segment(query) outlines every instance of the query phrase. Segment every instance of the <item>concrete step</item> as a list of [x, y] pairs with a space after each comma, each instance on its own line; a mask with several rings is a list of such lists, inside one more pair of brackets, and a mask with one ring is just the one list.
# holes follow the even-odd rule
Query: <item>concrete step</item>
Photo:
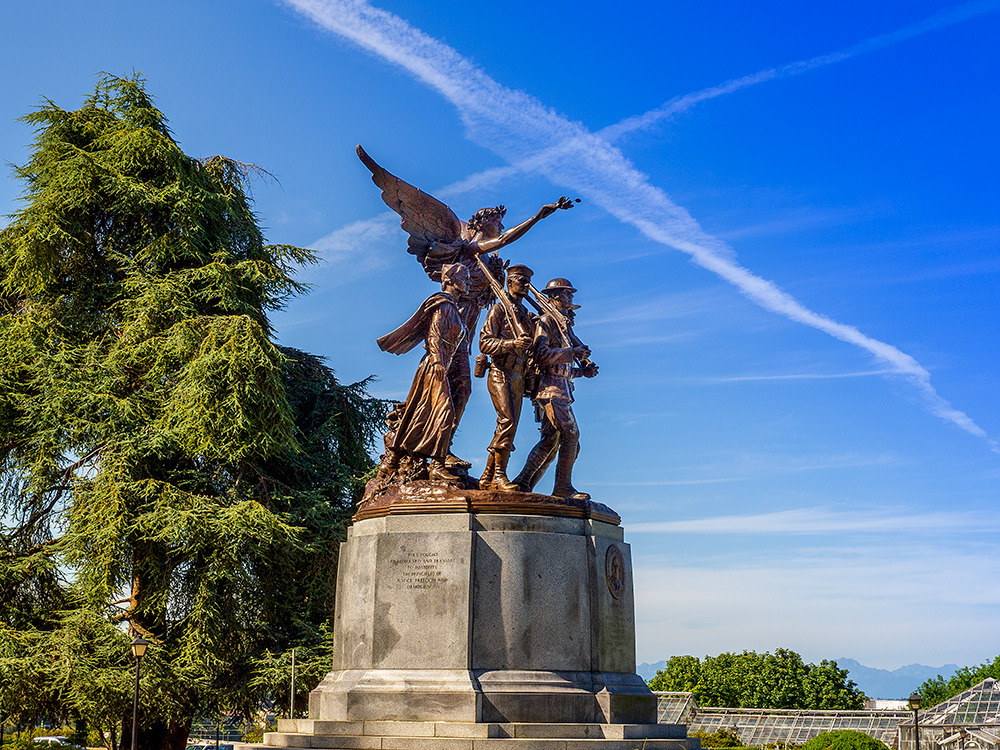
[[287, 750], [311, 750], [315, 748], [325, 748], [329, 750], [700, 750], [700, 742], [695, 739], [653, 739], [633, 738], [629, 739], [528, 737], [512, 738], [494, 737], [447, 737], [311, 735], [279, 732], [266, 734], [263, 744], [242, 745], [248, 750], [269, 750], [273, 748], [283, 748]]
[[301, 719], [288, 720], [278, 721], [278, 733], [305, 735], [404, 737], [447, 737], [477, 739], [495, 738], [500, 739], [522, 738], [549, 739], [686, 739], [686, 726], [681, 724], [610, 724], [588, 723], [478, 723], [452, 722], [380, 721], [336, 721]]

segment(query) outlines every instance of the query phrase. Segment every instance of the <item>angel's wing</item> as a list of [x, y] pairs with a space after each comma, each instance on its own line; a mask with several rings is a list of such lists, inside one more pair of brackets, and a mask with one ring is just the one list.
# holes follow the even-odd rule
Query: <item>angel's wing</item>
[[390, 173], [378, 164], [358, 144], [357, 152], [360, 159], [372, 173], [372, 180], [382, 191], [383, 201], [401, 217], [401, 228], [410, 235], [408, 250], [422, 261], [433, 241], [448, 244], [460, 239], [464, 224], [446, 204]]

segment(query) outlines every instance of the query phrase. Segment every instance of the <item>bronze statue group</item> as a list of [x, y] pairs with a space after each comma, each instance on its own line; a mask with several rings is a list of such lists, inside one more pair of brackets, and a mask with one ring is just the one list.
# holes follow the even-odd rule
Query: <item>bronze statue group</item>
[[[525, 265], [505, 265], [496, 252], [525, 234], [537, 221], [574, 204], [564, 197], [541, 208], [535, 216], [508, 230], [503, 229], [504, 206], [481, 209], [465, 224], [445, 204], [384, 170], [358, 146], [359, 157], [370, 170], [386, 204], [400, 215], [402, 228], [409, 233], [409, 250], [442, 289], [426, 299], [406, 323], [377, 341], [382, 350], [400, 355], [422, 344], [426, 347], [405, 402], [398, 403], [388, 416], [384, 456], [362, 502], [369, 502], [388, 485], [424, 480], [469, 488], [466, 472], [472, 465], [452, 454], [451, 443], [472, 391], [471, 344], [482, 310], [489, 307], [479, 338], [475, 375], [484, 377], [498, 417], [485, 470], [478, 482], [478, 489], [502, 492], [532, 492], [551, 464], [556, 463], [553, 497], [589, 500], [589, 495], [573, 488], [572, 471], [579, 449], [579, 430], [572, 410], [574, 377], [596, 377], [599, 367], [589, 360], [590, 351], [573, 332], [576, 290], [566, 278], [553, 278], [539, 291], [532, 283], [533, 271]], [[516, 478], [507, 477], [523, 402], [530, 398], [542, 433]], [[526, 301], [537, 309], [534, 315], [524, 306]]]

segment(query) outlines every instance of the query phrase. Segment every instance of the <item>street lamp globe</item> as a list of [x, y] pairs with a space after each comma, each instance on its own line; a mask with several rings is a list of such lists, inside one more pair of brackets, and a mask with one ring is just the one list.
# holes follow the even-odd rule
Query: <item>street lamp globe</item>
[[131, 644], [132, 651], [136, 659], [141, 659], [144, 655], [149, 644], [149, 642], [140, 636], [134, 639]]

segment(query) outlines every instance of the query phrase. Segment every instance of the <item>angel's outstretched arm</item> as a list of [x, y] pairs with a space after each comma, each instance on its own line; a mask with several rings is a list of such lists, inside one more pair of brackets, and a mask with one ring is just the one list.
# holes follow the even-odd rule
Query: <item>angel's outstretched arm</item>
[[518, 225], [507, 230], [495, 238], [478, 241], [478, 253], [483, 254], [498, 250], [515, 241], [521, 237], [540, 220], [550, 215], [559, 209], [569, 209], [574, 205], [574, 201], [562, 196], [556, 203], [544, 205], [534, 216]]

